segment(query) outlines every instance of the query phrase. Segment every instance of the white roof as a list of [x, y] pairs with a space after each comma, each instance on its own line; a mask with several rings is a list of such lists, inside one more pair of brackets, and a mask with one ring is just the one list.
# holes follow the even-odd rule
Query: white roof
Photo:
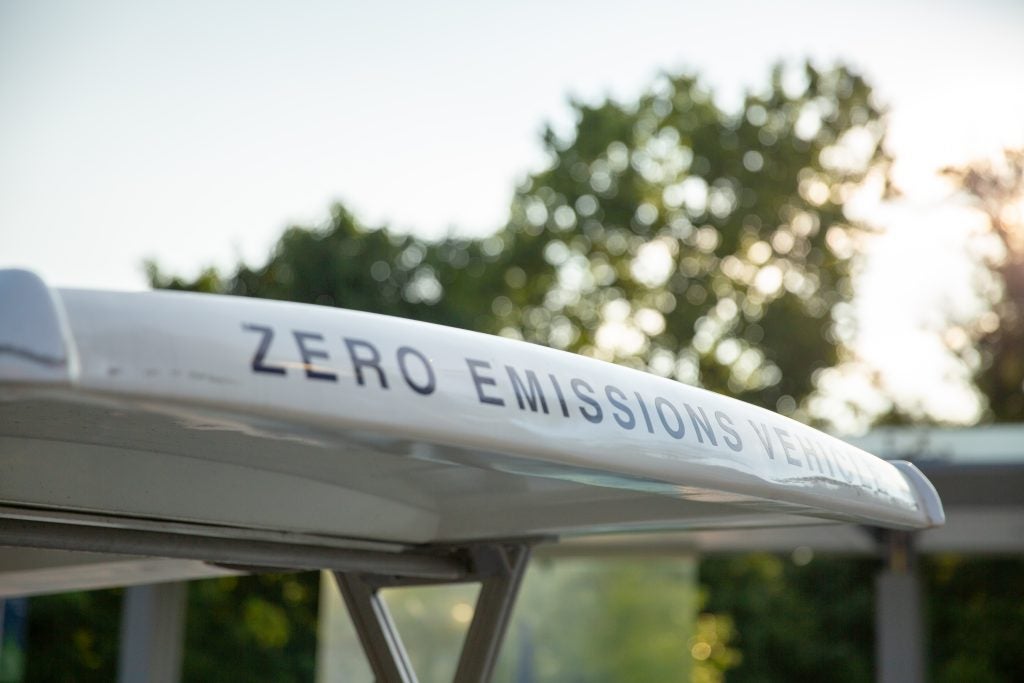
[[435, 543], [535, 535], [806, 524], [834, 520], [908, 529], [941, 525], [944, 514], [933, 488], [913, 466], [883, 460], [792, 420], [720, 395], [641, 372], [531, 344], [390, 317], [330, 308], [233, 297], [165, 292], [128, 293], [51, 289], [29, 272], [0, 272], [0, 518], [136, 529], [168, 528], [222, 536], [289, 535], [308, 544]]

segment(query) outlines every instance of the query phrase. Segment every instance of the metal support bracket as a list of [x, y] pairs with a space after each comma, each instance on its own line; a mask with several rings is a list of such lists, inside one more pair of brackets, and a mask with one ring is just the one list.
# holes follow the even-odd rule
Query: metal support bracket
[[479, 582], [481, 586], [472, 620], [469, 626], [454, 678], [454, 683], [485, 683], [491, 679], [517, 594], [526, 568], [532, 541], [494, 542], [447, 549], [449, 555], [460, 558], [464, 562], [465, 572], [459, 579], [448, 580], [418, 575], [400, 575], [337, 571], [334, 575], [377, 683], [416, 683], [417, 679], [397, 630], [380, 592], [382, 588], [451, 583]]

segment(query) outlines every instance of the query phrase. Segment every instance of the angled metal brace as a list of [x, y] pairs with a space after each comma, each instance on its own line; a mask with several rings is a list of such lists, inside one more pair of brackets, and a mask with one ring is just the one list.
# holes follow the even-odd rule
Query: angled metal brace
[[335, 572], [334, 576], [376, 680], [379, 683], [416, 683], [417, 679], [389, 611], [377, 587], [360, 575]]
[[493, 569], [489, 576], [481, 577], [481, 586], [473, 616], [467, 633], [453, 683], [482, 683], [490, 680], [493, 672], [530, 554], [530, 548], [526, 544], [508, 547], [490, 546], [479, 549], [484, 556], [479, 558]]
[[499, 543], [495, 542], [451, 549], [452, 555], [464, 558], [466, 571], [461, 578], [448, 581], [431, 577], [359, 573], [334, 572], [334, 576], [347, 607], [365, 653], [378, 683], [416, 683], [417, 679], [389, 611], [380, 594], [381, 588], [448, 583], [479, 582], [481, 586], [454, 678], [454, 683], [485, 683], [490, 680], [529, 558], [530, 546], [529, 542]]

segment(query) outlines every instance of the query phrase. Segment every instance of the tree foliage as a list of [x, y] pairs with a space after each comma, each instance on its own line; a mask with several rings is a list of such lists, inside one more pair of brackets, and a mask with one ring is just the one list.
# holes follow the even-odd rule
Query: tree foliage
[[282, 234], [265, 265], [254, 267], [243, 264], [227, 276], [209, 268], [192, 280], [162, 273], [156, 263], [146, 265], [153, 288], [218, 293], [310, 303], [386, 314], [469, 329], [489, 329], [490, 318], [489, 292], [493, 286], [487, 266], [495, 254], [487, 249], [487, 243], [453, 238], [437, 243], [364, 225], [341, 204], [333, 205], [327, 224], [319, 228], [290, 227]]
[[708, 592], [707, 610], [712, 613], [729, 615], [735, 623], [735, 638], [732, 645], [742, 653], [742, 660], [725, 677], [731, 683], [757, 682], [766, 683], [802, 680], [822, 680], [853, 683], [867, 683], [872, 680], [873, 650], [873, 585], [877, 561], [851, 558], [803, 558], [797, 553], [794, 558], [765, 554], [727, 555], [704, 558], [701, 563], [701, 581]]
[[[267, 574], [196, 581], [189, 584], [185, 650], [181, 681], [207, 681], [236, 680], [273, 682], [310, 681], [314, 679], [318, 590], [317, 573]], [[38, 597], [30, 600], [24, 681], [84, 683], [116, 680], [123, 590], [102, 590]]]
[[512, 291], [494, 301], [499, 326], [531, 340], [640, 367], [788, 413], [814, 389], [814, 372], [835, 364], [840, 343], [833, 319], [852, 295], [849, 276], [856, 227], [843, 212], [843, 205], [866, 176], [889, 162], [882, 148], [884, 127], [867, 83], [844, 67], [823, 71], [805, 65], [801, 87], [784, 86], [786, 72], [779, 66], [765, 92], [747, 95], [740, 112], [724, 111], [695, 76], [664, 77], [636, 103], [573, 104], [578, 122], [573, 134], [564, 138], [548, 132], [543, 143], [552, 161], [547, 169], [530, 177], [515, 197], [508, 226], [500, 235], [506, 246], [499, 264]]
[[34, 597], [29, 601], [27, 643], [28, 655], [25, 659], [24, 681], [32, 681], [79, 683], [101, 683], [116, 680], [121, 606], [123, 590], [105, 590]]
[[266, 574], [195, 581], [189, 584], [185, 653], [182, 670], [182, 682], [233, 680], [273, 683], [300, 683], [314, 680], [319, 584], [319, 575], [314, 572], [291, 574]]
[[1000, 159], [979, 161], [962, 167], [945, 169], [945, 174], [959, 186], [964, 194], [987, 218], [990, 233], [998, 242], [996, 253], [983, 256], [983, 265], [995, 284], [991, 311], [978, 318], [970, 328], [973, 345], [956, 349], [962, 353], [979, 352], [981, 357], [975, 381], [986, 401], [989, 417], [999, 422], [1024, 422], [1024, 284], [1024, 149], [1005, 151]]
[[971, 558], [955, 555], [925, 558], [922, 568], [926, 589], [929, 624], [932, 680], [938, 683], [954, 683], [960, 681], [984, 681], [992, 683], [1009, 683], [1019, 680], [1024, 668], [1024, 599], [1024, 559], [1019, 557]]
[[[821, 557], [805, 558], [761, 554], [709, 557], [701, 561], [702, 583], [709, 588], [708, 611], [728, 614], [734, 619], [736, 636], [732, 645], [742, 652], [742, 661], [726, 675], [729, 683], [780, 683], [796, 680], [821, 680], [869, 683], [873, 678], [873, 624], [874, 582], [880, 563], [878, 559]], [[1024, 602], [1024, 559], [1009, 557], [983, 558], [949, 554], [921, 557], [919, 570], [924, 592], [929, 681], [1016, 681], [1024, 667]]]

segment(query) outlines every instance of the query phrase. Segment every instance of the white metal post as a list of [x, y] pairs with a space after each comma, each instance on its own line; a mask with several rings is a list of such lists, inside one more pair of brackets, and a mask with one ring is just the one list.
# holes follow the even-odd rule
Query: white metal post
[[187, 588], [187, 583], [176, 582], [131, 587], [126, 589], [122, 611], [122, 619], [118, 679], [118, 683], [178, 683], [180, 677], [183, 649]]
[[914, 554], [912, 537], [908, 532], [889, 531], [884, 534], [883, 545], [887, 563], [876, 579], [875, 593], [876, 645], [876, 675], [878, 683], [924, 683], [925, 677], [924, 653], [925, 649], [920, 586]]

